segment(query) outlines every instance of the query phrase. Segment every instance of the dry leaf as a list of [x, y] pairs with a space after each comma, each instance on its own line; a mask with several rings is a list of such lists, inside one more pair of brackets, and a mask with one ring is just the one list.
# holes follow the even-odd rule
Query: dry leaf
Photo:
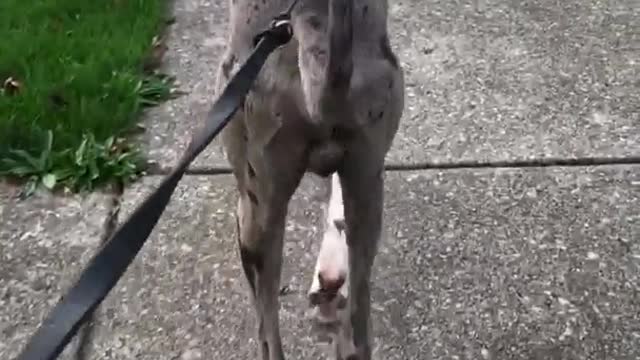
[[5, 93], [9, 95], [13, 95], [20, 91], [21, 87], [22, 89], [22, 84], [16, 80], [12, 77], [8, 77], [3, 83], [3, 87], [4, 93]]

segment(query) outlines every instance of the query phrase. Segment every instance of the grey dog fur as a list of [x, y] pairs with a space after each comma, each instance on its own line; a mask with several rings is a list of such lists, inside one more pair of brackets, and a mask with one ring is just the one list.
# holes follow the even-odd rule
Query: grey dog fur
[[[239, 196], [237, 215], [238, 242], [244, 271], [250, 286], [257, 316], [259, 348], [261, 360], [284, 360], [278, 321], [279, 302], [278, 298], [285, 220], [289, 201], [306, 171], [326, 176], [338, 171], [343, 192], [347, 240], [349, 248], [349, 294], [345, 334], [351, 338], [355, 349], [351, 354], [340, 344], [335, 346], [337, 359], [371, 359], [370, 275], [381, 232], [383, 205], [383, 174], [384, 160], [397, 131], [404, 105], [404, 87], [403, 70], [390, 45], [387, 30], [388, 0], [300, 0], [291, 17], [295, 35], [290, 43], [274, 52], [267, 61], [242, 108], [222, 133], [225, 152], [236, 179]], [[268, 26], [272, 19], [289, 6], [291, 0], [230, 0], [230, 21], [227, 49], [217, 72], [216, 88], [219, 92], [252, 50], [254, 36]]]

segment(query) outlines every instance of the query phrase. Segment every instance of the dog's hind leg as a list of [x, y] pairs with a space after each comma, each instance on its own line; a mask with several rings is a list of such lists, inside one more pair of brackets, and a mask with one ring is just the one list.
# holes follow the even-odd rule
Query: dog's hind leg
[[[262, 360], [285, 360], [280, 335], [278, 314], [279, 310], [279, 295], [282, 260], [283, 237], [289, 200], [297, 187], [304, 172], [305, 160], [305, 146], [289, 129], [284, 127], [276, 131], [256, 131], [255, 126], [270, 123], [271, 119], [262, 112], [245, 119], [241, 117], [233, 120], [224, 131], [223, 138], [228, 159], [233, 169], [239, 193], [238, 211], [237, 216], [238, 243], [243, 269], [249, 284], [257, 316], [258, 341]], [[251, 107], [247, 105], [240, 116], [244, 116]], [[269, 139], [264, 138], [266, 133], [271, 133]]]
[[[282, 257], [284, 221], [286, 215], [274, 208], [270, 208], [266, 205], [260, 205], [260, 198], [251, 190], [246, 190], [240, 197], [238, 207], [238, 243], [243, 268], [251, 290], [257, 317], [259, 349], [262, 360], [283, 360], [284, 356], [279, 331], [278, 311], [279, 307], [278, 296]], [[268, 221], [267, 225], [261, 218]]]
[[238, 243], [243, 268], [250, 287], [256, 311], [258, 326], [258, 337], [262, 360], [283, 360], [284, 356], [280, 336], [278, 315], [279, 309], [279, 302], [278, 298], [282, 261], [283, 238], [287, 211], [288, 193], [294, 192], [288, 189], [276, 190], [281, 195], [274, 195], [271, 189], [277, 187], [275, 180], [261, 181], [256, 179], [260, 176], [266, 176], [258, 170], [259, 166], [247, 162], [247, 172], [253, 174], [255, 181], [248, 181], [239, 186], [240, 194], [237, 217], [239, 238]]
[[317, 320], [322, 324], [336, 324], [339, 320], [337, 312], [345, 306], [348, 295], [348, 250], [346, 240], [346, 229], [341, 185], [337, 172], [330, 176], [330, 197], [326, 205], [324, 231], [319, 253], [317, 258], [311, 286], [308, 295], [311, 304], [315, 306]]
[[372, 351], [371, 338], [370, 304], [371, 300], [370, 280], [372, 267], [375, 258], [382, 229], [383, 201], [383, 184], [384, 150], [382, 139], [376, 139], [374, 143], [368, 143], [371, 139], [356, 141], [350, 150], [340, 174], [343, 192], [349, 260], [349, 277], [350, 285], [347, 309], [348, 313], [343, 336], [345, 340], [352, 338], [356, 353], [355, 357], [342, 351], [338, 345], [338, 356], [347, 359], [370, 360]]

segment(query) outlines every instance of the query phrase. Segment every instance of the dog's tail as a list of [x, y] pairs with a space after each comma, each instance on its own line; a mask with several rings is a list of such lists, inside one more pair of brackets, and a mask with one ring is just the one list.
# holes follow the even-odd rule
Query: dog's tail
[[[299, 64], [302, 84], [306, 106], [312, 122], [316, 123], [328, 118], [333, 118], [336, 113], [343, 110], [346, 96], [350, 87], [354, 64], [352, 47], [354, 42], [353, 15], [353, 0], [328, 0], [328, 7], [327, 32], [319, 35], [310, 37], [312, 43], [304, 45], [310, 47], [305, 49], [306, 61], [300, 61]], [[326, 58], [313, 52], [311, 46], [326, 48]]]
[[[307, 87], [305, 96], [312, 121], [323, 121], [348, 123], [344, 116], [349, 113], [345, 107], [348, 103], [347, 95], [351, 85], [351, 80], [354, 66], [353, 61], [353, 0], [329, 0], [328, 33], [328, 59], [324, 75], [324, 80], [321, 86], [316, 87], [312, 86]], [[344, 156], [345, 148], [332, 138], [312, 146], [309, 156], [309, 162], [308, 166], [310, 170], [322, 176], [327, 176], [336, 171]]]
[[352, 52], [353, 38], [353, 0], [329, 0], [329, 17], [328, 21], [329, 35], [329, 56], [327, 70], [326, 86], [325, 93], [330, 93], [342, 90], [348, 90], [353, 70], [353, 56]]

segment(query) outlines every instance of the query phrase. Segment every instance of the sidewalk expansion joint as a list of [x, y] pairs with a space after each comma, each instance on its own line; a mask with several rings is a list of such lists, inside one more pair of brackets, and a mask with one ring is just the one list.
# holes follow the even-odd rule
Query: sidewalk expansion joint
[[[394, 163], [389, 163], [385, 165], [385, 171], [406, 171], [429, 170], [448, 170], [471, 169], [504, 169], [562, 167], [581, 167], [604, 166], [627, 165], [640, 165], [640, 156], [630, 156], [628, 157], [593, 157], [571, 158], [540, 158], [536, 159], [483, 161], [468, 160], [447, 162], [423, 162], [410, 164]], [[230, 167], [192, 167], [187, 170], [186, 175], [199, 176], [208, 175], [226, 175], [232, 173]], [[155, 165], [149, 168], [146, 172], [147, 175], [167, 175], [171, 169]]]

